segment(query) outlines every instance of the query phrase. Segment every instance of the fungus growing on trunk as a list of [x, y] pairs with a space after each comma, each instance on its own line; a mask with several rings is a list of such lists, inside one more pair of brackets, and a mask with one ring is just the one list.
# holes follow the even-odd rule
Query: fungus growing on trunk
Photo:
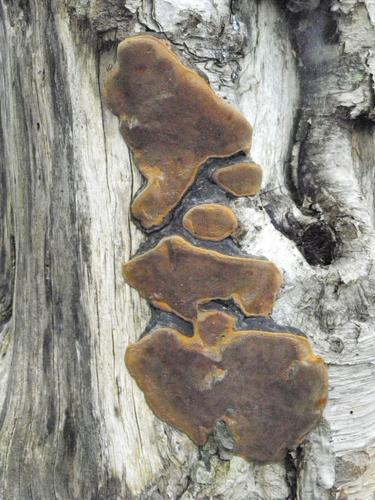
[[229, 207], [214, 203], [204, 204], [194, 206], [187, 211], [183, 218], [183, 226], [194, 236], [202, 240], [221, 241], [235, 232], [238, 227], [237, 217]]
[[194, 323], [194, 337], [188, 337], [171, 328], [162, 328], [152, 332], [128, 348], [126, 355], [127, 367], [146, 397], [148, 403], [157, 416], [186, 433], [196, 444], [203, 445], [219, 420], [225, 423], [234, 441], [234, 453], [248, 459], [271, 462], [281, 460], [289, 448], [295, 447], [316, 424], [321, 416], [327, 397], [327, 370], [322, 359], [314, 355], [307, 339], [288, 333], [275, 333], [259, 331], [235, 331], [234, 318], [220, 311], [201, 311]]
[[165, 311], [170, 311], [187, 320], [192, 320], [196, 318], [198, 306], [216, 299], [233, 299], [246, 316], [265, 316], [271, 313], [273, 304], [281, 284], [281, 274], [275, 265], [269, 261], [245, 257], [229, 256], [218, 252], [193, 245], [180, 236], [172, 236], [162, 239], [158, 245], [145, 253], [134, 258], [124, 265], [123, 270], [124, 277], [127, 283], [138, 290], [141, 295], [149, 300], [157, 307]]
[[[234, 444], [234, 454], [262, 461], [280, 461], [289, 448], [295, 447], [320, 419], [327, 397], [327, 370], [322, 359], [314, 355], [307, 339], [291, 333], [235, 329], [235, 318], [217, 308], [202, 312], [201, 305], [217, 300], [233, 300], [245, 316], [269, 316], [281, 284], [281, 273], [273, 263], [262, 259], [228, 255], [192, 244], [179, 235], [163, 237], [156, 246], [133, 258], [122, 267], [125, 280], [156, 307], [175, 314], [193, 324], [194, 335], [190, 338], [172, 327], [156, 328], [126, 350], [126, 364], [156, 415], [184, 432], [200, 446], [218, 426], [225, 425]], [[224, 158], [250, 150], [252, 129], [244, 117], [214, 94], [206, 80], [181, 62], [171, 49], [169, 42], [144, 34], [127, 38], [119, 45], [117, 65], [107, 80], [104, 92], [107, 104], [120, 120], [120, 130], [133, 154], [135, 163], [145, 178], [147, 184], [132, 204], [132, 213], [144, 229], [160, 229], [197, 177], [199, 170], [209, 158]], [[203, 203], [188, 209], [183, 218], [183, 225], [194, 237], [204, 240], [219, 241], [235, 233], [238, 224], [236, 216], [229, 207], [213, 203]], [[259, 192], [262, 176], [261, 166], [250, 162], [238, 162], [215, 170], [211, 180], [233, 196], [251, 196]]]
[[150, 229], [161, 225], [183, 197], [196, 178], [200, 168], [210, 157], [228, 157], [240, 151], [246, 152], [250, 151], [252, 130], [250, 125], [242, 115], [214, 93], [205, 79], [180, 61], [171, 49], [169, 43], [153, 36], [144, 34], [127, 38], [119, 44], [117, 63], [107, 80], [104, 91], [104, 97], [109, 108], [119, 117], [121, 133], [134, 156], [135, 163], [148, 182], [132, 204], [132, 213], [144, 228]]
[[226, 167], [220, 168], [215, 171], [212, 176], [212, 180], [223, 189], [234, 196], [238, 197], [243, 196], [252, 196], [258, 193], [261, 187], [262, 175], [262, 169], [257, 163], [243, 162], [241, 163], [233, 164]]

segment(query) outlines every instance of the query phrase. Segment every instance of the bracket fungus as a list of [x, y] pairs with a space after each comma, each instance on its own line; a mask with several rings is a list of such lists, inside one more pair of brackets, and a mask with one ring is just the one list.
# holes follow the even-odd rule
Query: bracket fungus
[[[322, 359], [314, 355], [309, 341], [304, 337], [283, 331], [237, 330], [234, 316], [222, 311], [217, 303], [202, 311], [202, 305], [217, 300], [233, 300], [245, 316], [269, 316], [281, 284], [281, 273], [272, 262], [251, 257], [233, 256], [192, 244], [177, 234], [160, 239], [156, 246], [133, 258], [123, 266], [124, 280], [157, 308], [174, 314], [192, 323], [194, 336], [190, 337], [171, 327], [156, 328], [126, 350], [126, 364], [156, 415], [186, 433], [197, 445], [203, 445], [218, 424], [225, 424], [234, 445], [234, 453], [246, 458], [267, 461], [281, 461], [288, 449], [295, 447], [318, 422], [327, 399], [327, 369]], [[106, 82], [104, 94], [108, 106], [120, 121], [120, 130], [133, 155], [135, 163], [146, 180], [146, 185], [132, 203], [132, 214], [145, 230], [160, 229], [197, 178], [200, 169], [209, 158], [228, 158], [239, 152], [250, 152], [252, 128], [241, 114], [216, 96], [205, 79], [180, 61], [168, 42], [154, 36], [143, 34], [125, 39], [119, 46], [117, 63]], [[235, 233], [238, 226], [237, 218], [228, 206], [203, 202], [189, 209], [183, 217], [183, 225], [195, 238], [217, 242]], [[216, 169], [210, 179], [232, 196], [252, 196], [260, 190], [262, 175], [261, 167], [255, 163], [231, 161], [230, 165]]]
[[121, 132], [134, 157], [134, 162], [148, 182], [132, 204], [132, 214], [144, 228], [150, 229], [161, 225], [183, 197], [196, 178], [199, 170], [207, 159], [214, 157], [222, 158], [250, 150], [252, 131], [251, 126], [241, 114], [216, 95], [204, 78], [183, 63], [171, 49], [168, 42], [154, 36], [142, 34], [125, 39], [118, 47], [116, 66], [108, 78], [104, 90], [106, 103], [113, 113], [119, 117]]
[[196, 205], [189, 209], [183, 217], [183, 226], [194, 236], [199, 239], [203, 240], [220, 241], [233, 234], [234, 234], [238, 227], [237, 217], [229, 207], [214, 203]]
[[251, 162], [243, 162], [241, 163], [233, 164], [226, 167], [220, 168], [215, 171], [212, 176], [212, 180], [223, 189], [234, 196], [238, 197], [245, 196], [252, 196], [257, 194], [260, 190], [262, 178], [262, 169], [258, 164]]
[[273, 304], [281, 283], [281, 274], [275, 265], [269, 261], [245, 257], [229, 256], [218, 252], [193, 245], [180, 236], [171, 236], [161, 240], [156, 247], [132, 259], [122, 267], [125, 280], [128, 284], [137, 289], [141, 295], [149, 300], [157, 307], [165, 311], [173, 312], [182, 318], [191, 321], [196, 317], [198, 306], [216, 299], [233, 299], [246, 316], [266, 316], [271, 313]]
[[266, 462], [282, 460], [288, 448], [294, 448], [316, 424], [321, 416], [327, 398], [327, 373], [323, 360], [313, 354], [310, 344], [306, 338], [287, 333], [274, 333], [259, 331], [239, 331], [234, 329], [234, 318], [219, 311], [199, 312], [193, 337], [187, 337], [171, 327], [155, 330], [127, 349], [126, 364], [156, 415], [184, 432], [198, 445], [203, 445], [218, 421], [224, 421], [234, 441], [234, 453], [246, 458]]

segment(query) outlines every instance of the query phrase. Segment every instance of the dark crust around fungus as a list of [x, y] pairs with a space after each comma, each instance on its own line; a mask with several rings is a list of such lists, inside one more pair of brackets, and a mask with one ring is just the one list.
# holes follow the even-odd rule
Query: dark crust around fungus
[[194, 326], [194, 337], [188, 337], [171, 328], [164, 328], [153, 331], [135, 344], [129, 346], [126, 353], [126, 363], [130, 372], [145, 395], [147, 402], [158, 417], [171, 424], [187, 434], [196, 444], [203, 445], [218, 421], [224, 421], [234, 441], [234, 453], [246, 458], [266, 462], [280, 461], [285, 455], [287, 450], [295, 447], [316, 424], [321, 416], [327, 397], [327, 370], [322, 359], [314, 355], [307, 339], [292, 334], [235, 330], [233, 317], [219, 311], [200, 311]]
[[236, 216], [229, 206], [213, 203], [207, 203], [194, 206], [187, 211], [183, 218], [183, 226], [195, 237], [202, 240], [220, 241], [233, 234], [238, 227], [238, 222]]
[[252, 131], [250, 124], [240, 113], [217, 96], [206, 81], [197, 73], [182, 63], [165, 40], [150, 35], [140, 35], [126, 38], [118, 47], [117, 64], [107, 79], [103, 93], [107, 106], [120, 118], [120, 130], [127, 144], [132, 151], [136, 165], [148, 182], [132, 204], [132, 214], [144, 228], [149, 229], [162, 225], [172, 210], [176, 207], [195, 180], [200, 169], [207, 159], [214, 157], [220, 158], [229, 157], [241, 151], [246, 152], [250, 151]]
[[174, 235], [162, 239], [154, 248], [132, 259], [123, 266], [123, 274], [126, 282], [138, 290], [141, 295], [151, 301], [154, 306], [165, 311], [173, 312], [182, 318], [191, 321], [197, 316], [198, 306], [216, 299], [233, 299], [246, 316], [266, 316], [271, 313], [273, 304], [281, 284], [281, 275], [279, 270], [272, 262], [253, 258], [228, 256], [215, 251], [195, 246], [179, 236]]
[[[265, 260], [224, 254], [212, 249], [233, 242], [213, 243], [206, 241], [197, 247], [181, 237], [173, 234], [187, 205], [182, 203], [171, 225], [157, 245], [129, 261], [123, 268], [125, 280], [157, 308], [160, 315], [176, 314], [173, 325], [153, 327], [137, 343], [129, 346], [126, 353], [126, 364], [156, 415], [184, 432], [200, 446], [221, 422], [225, 425], [234, 443], [234, 453], [246, 458], [266, 462], [280, 461], [288, 450], [296, 446], [320, 419], [327, 397], [327, 370], [322, 359], [314, 355], [307, 339], [271, 325], [269, 315], [281, 284], [281, 274], [273, 263]], [[248, 161], [239, 161], [234, 155], [250, 151], [252, 130], [245, 118], [216, 95], [205, 79], [179, 60], [167, 41], [148, 34], [127, 37], [119, 46], [117, 63], [105, 85], [104, 96], [108, 106], [119, 118], [121, 132], [133, 155], [135, 163], [147, 182], [132, 204], [132, 214], [145, 230], [153, 231], [164, 225], [196, 179], [202, 166], [206, 163], [205, 175], [221, 188], [210, 186], [225, 198], [223, 190], [234, 196], [251, 196], [259, 193], [262, 177], [261, 166]], [[212, 203], [218, 199], [210, 197], [210, 201], [190, 208], [183, 217], [183, 225], [195, 238], [219, 242], [234, 233], [238, 225], [236, 217], [229, 207]], [[239, 319], [237, 329], [235, 317], [223, 310], [224, 306], [237, 313], [233, 304], [221, 304], [231, 299], [247, 318], [246, 331]], [[221, 158], [231, 164], [211, 172], [210, 158]], [[151, 247], [163, 234], [163, 230], [149, 239]], [[261, 329], [257, 327], [254, 321], [262, 322]]]
[[232, 164], [226, 167], [220, 168], [215, 171], [212, 176], [212, 180], [224, 190], [236, 197], [257, 195], [261, 187], [262, 177], [262, 169], [258, 164], [251, 162], [242, 162], [240, 163]]

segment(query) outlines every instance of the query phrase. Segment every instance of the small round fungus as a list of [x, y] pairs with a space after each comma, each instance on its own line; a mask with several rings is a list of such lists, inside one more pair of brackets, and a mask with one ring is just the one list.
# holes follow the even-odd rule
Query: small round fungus
[[220, 241], [226, 238], [235, 232], [238, 226], [238, 221], [233, 211], [227, 206], [211, 203], [213, 204], [203, 204], [195, 206], [187, 211], [183, 218], [183, 225], [191, 234], [197, 238], [204, 240]]
[[238, 197], [245, 196], [252, 196], [258, 193], [261, 187], [262, 175], [262, 168], [255, 163], [245, 162], [233, 164], [226, 167], [220, 168], [215, 171], [212, 176], [212, 180], [223, 189], [234, 196]]

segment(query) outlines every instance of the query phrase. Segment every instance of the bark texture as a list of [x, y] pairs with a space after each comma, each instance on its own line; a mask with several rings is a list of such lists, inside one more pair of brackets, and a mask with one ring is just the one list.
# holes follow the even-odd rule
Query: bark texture
[[[273, 499], [339, 499], [372, 500], [375, 496], [375, 234], [375, 135], [374, 131], [375, 9], [373, 0], [41, 0], [0, 0], [0, 497], [6, 499]], [[272, 317], [279, 323], [303, 329], [330, 367], [330, 398], [323, 422], [282, 464], [258, 465], [237, 457], [227, 460], [219, 450], [226, 437], [220, 428], [208, 445], [198, 450], [187, 437], [155, 418], [126, 370], [123, 358], [126, 346], [140, 337], [150, 319], [150, 310], [135, 291], [124, 285], [120, 267], [136, 250], [144, 238], [129, 218], [130, 201], [142, 182], [118, 131], [118, 121], [103, 106], [100, 93], [103, 79], [114, 62], [116, 43], [126, 35], [145, 31], [162, 32], [191, 64], [206, 73], [214, 89], [245, 114], [254, 127], [252, 159], [264, 167], [263, 191], [259, 197], [234, 201], [232, 207], [244, 228], [239, 241], [244, 251], [272, 259], [284, 273], [284, 285]]]

